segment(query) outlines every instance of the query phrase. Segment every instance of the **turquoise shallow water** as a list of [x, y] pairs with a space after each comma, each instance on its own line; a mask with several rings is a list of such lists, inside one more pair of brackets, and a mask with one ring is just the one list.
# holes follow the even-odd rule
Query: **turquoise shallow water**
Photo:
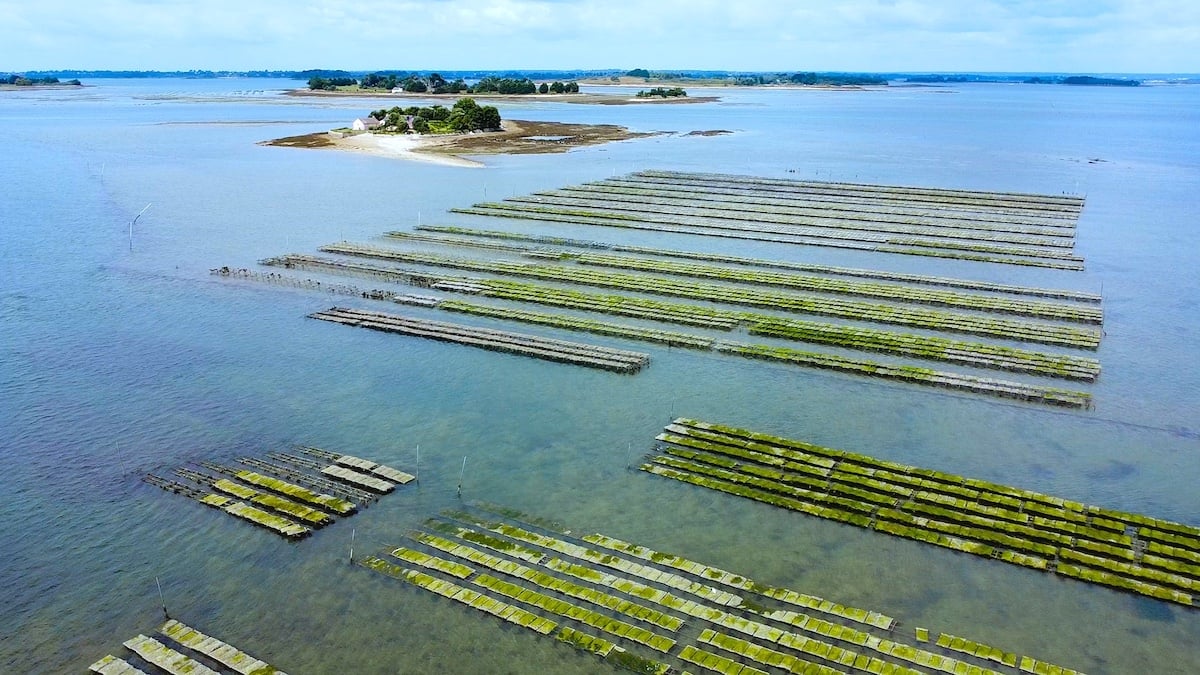
[[[436, 510], [455, 505], [459, 467], [467, 456], [463, 494], [558, 520], [577, 531], [599, 531], [783, 585], [1094, 673], [1193, 672], [1200, 668], [1200, 617], [1191, 611], [772, 509], [647, 476], [625, 468], [673, 415], [685, 414], [1198, 525], [1200, 457], [1196, 195], [1200, 193], [1200, 91], [1186, 87], [1103, 89], [990, 85], [860, 92], [751, 91], [727, 93], [718, 104], [675, 106], [505, 105], [505, 117], [620, 123], [641, 131], [733, 130], [719, 137], [662, 136], [555, 155], [484, 158], [488, 169], [472, 170], [341, 153], [260, 147], [257, 141], [340, 125], [376, 103], [285, 98], [272, 92], [290, 82], [222, 81], [103, 81], [83, 92], [4, 93], [0, 115], [8, 139], [0, 159], [0, 394], [0, 537], [6, 553], [0, 672], [75, 672], [158, 621], [157, 575], [172, 613], [294, 672], [595, 672], [608, 666], [344, 564], [352, 527], [360, 550], [381, 549]], [[335, 326], [301, 318], [336, 301], [308, 293], [216, 280], [207, 270], [344, 239], [364, 241], [419, 220], [643, 244], [1103, 291], [1106, 320], [1095, 411], [1063, 412], [597, 337], [586, 340], [651, 352], [651, 368], [629, 377]], [[1077, 242], [1089, 270], [1069, 273], [592, 228], [509, 224], [445, 213], [452, 206], [593, 180], [646, 167], [982, 189], [1087, 194]], [[303, 442], [410, 467], [420, 444], [422, 483], [296, 546], [141, 483], [139, 474], [202, 459], [224, 460]], [[127, 224], [151, 202], [129, 249]], [[568, 338], [580, 336], [525, 326], [517, 329]]]

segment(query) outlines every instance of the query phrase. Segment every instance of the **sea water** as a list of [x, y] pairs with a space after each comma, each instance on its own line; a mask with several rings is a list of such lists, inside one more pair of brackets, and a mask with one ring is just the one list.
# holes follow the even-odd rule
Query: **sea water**
[[[265, 147], [256, 142], [341, 126], [390, 100], [284, 97], [298, 81], [232, 80], [96, 80], [83, 90], [3, 92], [0, 101], [0, 483], [1, 672], [75, 672], [161, 620], [156, 577], [169, 612], [295, 673], [498, 672], [597, 672], [609, 666], [346, 563], [353, 528], [359, 555], [394, 545], [429, 515], [454, 505], [463, 459], [462, 499], [493, 502], [564, 523], [578, 533], [597, 531], [833, 600], [890, 614], [904, 623], [948, 632], [1092, 673], [1193, 672], [1200, 668], [1200, 616], [1193, 610], [811, 518], [629, 470], [672, 416], [687, 415], [1200, 526], [1200, 282], [1200, 87], [1109, 88], [984, 84], [863, 90], [715, 90], [719, 103], [609, 106], [524, 102], [499, 104], [505, 118], [618, 124], [663, 135], [551, 155], [482, 157], [486, 168], [472, 169], [341, 152]], [[649, 351], [653, 364], [634, 377], [336, 326], [303, 317], [345, 299], [215, 278], [214, 266], [250, 267], [264, 257], [343, 240], [366, 241], [421, 221], [1103, 292], [1105, 320], [1094, 411], [1072, 412], [529, 326], [517, 330]], [[619, 175], [644, 168], [1087, 196], [1076, 239], [1088, 271], [1068, 272], [591, 227], [497, 221], [449, 214], [449, 208]], [[297, 443], [344, 451], [412, 471], [419, 444], [421, 481], [296, 545], [140, 482], [142, 475], [202, 460], [225, 462]], [[729, 135], [683, 136], [686, 132], [719, 129]]]

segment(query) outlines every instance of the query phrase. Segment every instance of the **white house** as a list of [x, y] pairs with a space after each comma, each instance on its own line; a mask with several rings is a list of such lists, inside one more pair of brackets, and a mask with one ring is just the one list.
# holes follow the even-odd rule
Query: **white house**
[[358, 118], [353, 121], [352, 125], [352, 129], [358, 131], [367, 131], [375, 129], [381, 126], [382, 122], [374, 117], [367, 117], [365, 118]]

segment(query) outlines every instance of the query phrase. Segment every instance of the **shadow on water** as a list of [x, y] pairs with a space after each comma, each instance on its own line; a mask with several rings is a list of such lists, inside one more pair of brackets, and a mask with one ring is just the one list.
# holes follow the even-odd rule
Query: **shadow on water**
[[1138, 472], [1138, 468], [1131, 464], [1124, 462], [1114, 460], [1110, 460], [1103, 467], [1086, 472], [1088, 478], [1095, 481], [1117, 481], [1128, 478], [1134, 475]]
[[[1133, 608], [1138, 617], [1158, 623], [1171, 624], [1176, 622], [1176, 614], [1172, 607], [1164, 603], [1145, 598], [1131, 597]], [[1136, 632], [1141, 632], [1139, 628]]]

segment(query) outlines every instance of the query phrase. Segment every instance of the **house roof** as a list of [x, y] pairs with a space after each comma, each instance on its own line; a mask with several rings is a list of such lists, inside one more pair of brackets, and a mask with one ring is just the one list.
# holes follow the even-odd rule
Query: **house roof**
[[365, 118], [357, 118], [354, 122], [361, 122], [365, 126], [379, 126], [382, 122], [375, 118], [370, 116]]

